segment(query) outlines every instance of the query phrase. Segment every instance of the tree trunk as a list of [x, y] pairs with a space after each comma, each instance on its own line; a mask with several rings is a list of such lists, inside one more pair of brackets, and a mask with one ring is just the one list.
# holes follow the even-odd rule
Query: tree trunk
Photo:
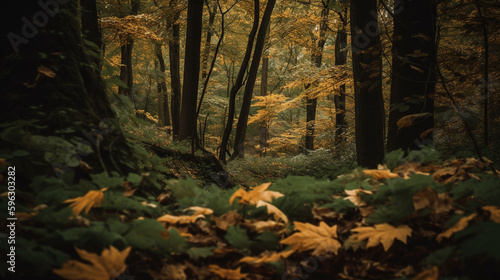
[[[261, 78], [260, 95], [263, 96], [267, 96], [268, 86], [268, 78], [269, 58], [269, 54], [268, 49], [262, 58]], [[259, 143], [260, 149], [262, 154], [265, 154], [266, 149], [268, 146], [267, 140], [268, 138], [268, 123], [261, 123], [259, 131]], [[266, 42], [269, 42], [270, 30], [270, 26], [269, 24], [266, 38]]]
[[[120, 77], [121, 81], [127, 85], [127, 88], [119, 86], [119, 93], [127, 96], [131, 98], [133, 102], [135, 108], [135, 102], [133, 94], [133, 74], [132, 53], [134, 42], [133, 38], [127, 38], [127, 43], [121, 47], [121, 56]], [[137, 15], [140, 8], [140, 0], [131, 0], [131, 15]]]
[[173, 139], [178, 141], [180, 126], [181, 95], [181, 86], [180, 63], [180, 26], [178, 22], [180, 16], [180, 12], [177, 7], [177, 0], [170, 0], [169, 7], [173, 14], [167, 18], [167, 28], [169, 28], [170, 39], [169, 42], [169, 57], [170, 67], [171, 89], [172, 94], [171, 98], [172, 130]]
[[166, 71], [165, 63], [162, 52], [161, 43], [159, 42], [154, 42], [155, 46], [155, 54], [158, 60], [159, 64], [159, 74], [157, 78], [158, 80], [158, 110], [160, 125], [165, 126], [171, 126], [169, 107], [168, 103], [168, 99], [167, 88], [165, 80], [165, 69]]
[[[2, 149], [13, 151], [20, 149], [30, 149], [30, 161], [23, 157], [14, 157], [9, 160], [16, 168], [16, 172], [22, 180], [26, 191], [30, 191], [28, 187], [32, 179], [39, 175], [50, 177], [57, 177], [69, 184], [77, 183], [80, 179], [88, 177], [87, 172], [95, 173], [116, 171], [123, 176], [136, 169], [132, 160], [133, 155], [122, 133], [120, 126], [111, 109], [103, 82], [97, 70], [92, 68], [82, 40], [78, 18], [77, 1], [71, 1], [66, 4], [59, 4], [60, 12], [54, 14], [45, 26], [37, 28], [38, 32], [25, 44], [19, 46], [17, 54], [13, 56], [14, 48], [2, 46], [0, 57], [3, 69], [9, 69], [0, 78], [2, 89], [0, 104], [0, 119], [4, 122], [10, 122], [10, 127], [21, 133], [12, 138], [7, 135], [0, 140]], [[4, 3], [13, 19], [40, 12], [40, 7], [29, 1], [22, 0]], [[64, 148], [78, 153], [65, 153], [65, 157], [57, 156], [45, 157], [45, 151], [54, 151], [63, 148], [53, 143], [64, 143]], [[22, 34], [20, 25], [15, 21], [5, 23], [4, 28], [15, 33]], [[92, 149], [92, 153], [79, 151], [80, 146], [87, 146]], [[40, 58], [40, 53], [48, 54], [48, 58]], [[93, 169], [81, 168], [83, 163]], [[56, 54], [64, 54], [64, 61]]]
[[[98, 14], [97, 9], [96, 0], [80, 0], [81, 18], [81, 28], [83, 37], [87, 40], [91, 42], [96, 45], [96, 50], [100, 56], [100, 51], [102, 48], [102, 37], [98, 19]], [[96, 57], [88, 57], [96, 65], [99, 70], [101, 69], [101, 65], [100, 60]]]
[[381, 49], [377, 16], [377, 0], [350, 0], [352, 56], [353, 64], [353, 72], [355, 95], [355, 119], [356, 139], [357, 159], [358, 165], [371, 168], [376, 168], [378, 164], [382, 162], [384, 157], [384, 112], [382, 90], [382, 70]]
[[235, 82], [233, 86], [231, 87], [229, 95], [229, 106], [228, 110], [227, 121], [223, 134], [220, 148], [219, 153], [219, 160], [226, 163], [226, 154], [228, 151], [228, 146], [229, 140], [233, 125], [235, 116], [236, 98], [237, 93], [241, 88], [244, 82], [245, 73], [246, 73], [251, 56], [253, 47], [253, 43], [258, 30], [259, 22], [259, 13], [260, 9], [259, 0], [254, 0], [254, 16], [252, 28], [249, 34], [244, 58], [241, 65]]
[[[420, 149], [420, 145], [428, 145], [433, 143], [431, 130], [434, 126], [433, 114], [434, 110], [433, 96], [435, 89], [436, 73], [435, 69], [436, 53], [435, 41], [436, 9], [436, 3], [432, 0], [411, 1], [402, 0], [396, 10], [402, 11], [394, 15], [393, 52], [391, 96], [391, 110], [389, 116], [388, 139], [387, 147], [389, 151], [401, 148], [405, 151]], [[402, 118], [410, 114], [429, 113], [427, 117], [418, 118], [412, 125], [399, 129], [397, 123]]]
[[188, 7], [186, 41], [185, 53], [184, 72], [180, 123], [179, 140], [194, 139], [196, 131], [196, 126], [197, 122], [196, 115], [196, 110], [198, 91], [198, 87], [200, 71], [200, 53], [202, 26], [203, 0], [188, 0]]
[[[343, 134], [347, 125], [345, 120], [346, 102], [345, 90], [346, 90], [345, 84], [342, 84], [339, 89], [339, 93], [334, 96], [335, 110], [336, 114], [335, 131], [335, 147], [339, 148], [343, 144], [344, 140]], [[339, 66], [341, 65], [345, 65], [347, 61], [347, 33], [344, 25], [342, 29], [338, 30], [335, 42], [335, 65]]]
[[[326, 32], [328, 28], [327, 23], [329, 14], [329, 10], [328, 6], [330, 0], [327, 0], [322, 9], [321, 14], [321, 19], [319, 31], [319, 36], [316, 47], [314, 47], [311, 59], [315, 66], [315, 67], [320, 68], [322, 63], [323, 51], [325, 43], [326, 37]], [[306, 125], [305, 148], [307, 150], [314, 150], [314, 139], [315, 123], [317, 103], [317, 98], [315, 97], [311, 98], [307, 96], [306, 105]]]
[[235, 137], [234, 148], [235, 148], [234, 153], [231, 157], [232, 160], [237, 156], [244, 157], [244, 144], [246, 136], [246, 132], [253, 91], [264, 46], [268, 26], [270, 23], [271, 15], [277, 0], [269, 0], [266, 7], [259, 29], [257, 37], [256, 44], [252, 60], [244, 93], [242, 107], [238, 120]]
[[205, 45], [203, 50], [201, 67], [202, 69], [202, 79], [205, 79], [207, 75], [208, 67], [208, 60], [211, 48], [211, 42], [213, 34], [213, 26], [215, 21], [215, 17], [217, 12], [217, 3], [214, 3], [213, 10], [209, 10], [209, 20], [208, 24], [206, 37], [205, 41]]

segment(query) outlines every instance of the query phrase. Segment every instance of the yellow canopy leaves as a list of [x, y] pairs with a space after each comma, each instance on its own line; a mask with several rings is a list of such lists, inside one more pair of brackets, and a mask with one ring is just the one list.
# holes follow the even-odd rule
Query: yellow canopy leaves
[[411, 236], [412, 229], [406, 225], [402, 225], [397, 228], [391, 225], [387, 224], [379, 224], [372, 227], [359, 227], [351, 230], [358, 233], [352, 235], [353, 241], [359, 241], [363, 240], [368, 239], [367, 248], [374, 247], [380, 244], [382, 244], [386, 252], [392, 245], [395, 239], [399, 240], [406, 244], [408, 236]]

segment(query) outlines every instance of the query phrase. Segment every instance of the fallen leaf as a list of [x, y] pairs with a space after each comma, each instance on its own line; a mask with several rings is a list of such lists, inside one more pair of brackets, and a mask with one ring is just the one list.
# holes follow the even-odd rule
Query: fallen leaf
[[207, 215], [211, 215], [213, 214], [213, 210], [208, 208], [200, 207], [196, 206], [192, 206], [194, 207], [191, 207], [184, 209], [184, 212], [191, 210], [195, 212], [191, 215], [196, 215], [200, 214]]
[[351, 201], [354, 205], [359, 206], [363, 206], [367, 204], [363, 201], [362, 200], [360, 194], [359, 196], [360, 191], [361, 193], [372, 194], [372, 192], [370, 191], [365, 190], [361, 189], [358, 189], [354, 190], [345, 190], [345, 193], [349, 195], [343, 199]]
[[100, 207], [102, 200], [104, 196], [103, 192], [107, 190], [109, 188], [105, 188], [95, 191], [89, 191], [85, 196], [79, 197], [72, 199], [68, 199], [63, 202], [64, 203], [68, 203], [72, 202], [72, 204], [68, 207], [71, 207], [75, 216], [79, 215], [82, 210], [85, 209], [85, 215], [89, 212], [92, 207]]
[[393, 173], [389, 170], [368, 169], [362, 171], [364, 173], [371, 176], [372, 177], [377, 180], [384, 179], [388, 179], [398, 177], [398, 174]]
[[245, 221], [245, 226], [250, 229], [259, 233], [266, 231], [280, 232], [284, 229], [285, 225], [284, 223], [277, 222], [275, 221], [270, 220], [266, 221]]
[[439, 234], [436, 239], [439, 243], [444, 238], [448, 238], [456, 232], [460, 231], [464, 229], [468, 226], [469, 221], [475, 218], [477, 214], [475, 213], [474, 213], [466, 217], [461, 218], [456, 224], [444, 232]]
[[261, 256], [253, 257], [248, 256], [239, 260], [238, 263], [243, 263], [241, 262], [252, 264], [257, 264], [273, 262], [280, 261], [280, 260], [288, 258], [290, 255], [294, 253], [294, 249], [290, 250], [289, 250], [281, 252], [265, 252], [260, 255]]
[[483, 206], [482, 208], [485, 210], [490, 212], [491, 213], [490, 218], [490, 220], [494, 221], [496, 223], [500, 223], [500, 208], [495, 206]]
[[437, 193], [435, 190], [431, 189], [427, 186], [426, 188], [416, 193], [413, 197], [413, 202], [415, 210], [416, 211], [427, 207], [431, 205], [436, 201], [437, 201]]
[[382, 244], [385, 251], [387, 251], [392, 245], [395, 239], [399, 240], [406, 244], [408, 236], [411, 236], [412, 229], [406, 225], [401, 225], [397, 227], [397, 228], [389, 224], [379, 224], [374, 227], [360, 227], [350, 230], [357, 233], [352, 235], [354, 241], [359, 241], [363, 240], [368, 239], [367, 248], [374, 247], [380, 244]]
[[37, 68], [37, 72], [41, 74], [42, 75], [46, 76], [50, 78], [52, 78], [56, 77], [56, 73], [51, 69], [45, 66], [41, 65]]
[[125, 261], [132, 247], [129, 247], [120, 252], [115, 247], [111, 246], [110, 249], [104, 249], [100, 256], [86, 251], [75, 248], [79, 257], [89, 263], [85, 263], [74, 260], [70, 260], [64, 263], [62, 268], [53, 270], [54, 273], [66, 279], [83, 279], [106, 280], [113, 279], [120, 275], [126, 268]]
[[433, 267], [420, 273], [411, 280], [438, 280], [439, 278], [439, 270], [437, 266], [433, 266]]
[[231, 211], [227, 213], [226, 213], [219, 217], [212, 217], [212, 220], [214, 220], [217, 227], [222, 230], [227, 231], [228, 226], [234, 225], [242, 221], [244, 219], [235, 211]]
[[157, 218], [157, 221], [172, 224], [186, 224], [195, 223], [197, 219], [206, 217], [202, 214], [188, 216], [186, 215], [176, 216], [167, 214]]
[[398, 129], [400, 129], [408, 127], [414, 125], [417, 120], [420, 121], [429, 117], [433, 115], [430, 113], [419, 113], [417, 114], [413, 114], [407, 115], [398, 120], [397, 123]]
[[337, 239], [337, 225], [330, 227], [325, 222], [320, 222], [319, 227], [311, 224], [298, 222], [294, 222], [295, 228], [299, 231], [279, 242], [282, 244], [292, 245], [292, 249], [300, 252], [305, 251], [314, 250], [312, 255], [324, 255], [329, 252], [338, 253], [338, 249], [342, 246]]
[[224, 279], [233, 280], [239, 280], [242, 278], [246, 278], [248, 274], [239, 272], [241, 271], [241, 267], [237, 267], [239, 268], [233, 270], [229, 269], [224, 269], [220, 267], [217, 265], [209, 265], [210, 271]]
[[257, 203], [256, 207], [260, 207], [265, 206], [267, 207], [267, 212], [268, 214], [272, 214], [275, 220], [275, 221], [279, 221], [279, 219], [283, 220], [286, 223], [288, 223], [288, 219], [284, 213], [275, 206], [267, 202], [261, 200]]
[[282, 193], [274, 191], [269, 191], [267, 190], [272, 183], [264, 183], [254, 188], [248, 192], [241, 188], [234, 193], [231, 197], [229, 202], [231, 206], [235, 198], [241, 197], [238, 203], [252, 205], [256, 205], [260, 200], [268, 202], [272, 202], [272, 199], [282, 197], [283, 195]]

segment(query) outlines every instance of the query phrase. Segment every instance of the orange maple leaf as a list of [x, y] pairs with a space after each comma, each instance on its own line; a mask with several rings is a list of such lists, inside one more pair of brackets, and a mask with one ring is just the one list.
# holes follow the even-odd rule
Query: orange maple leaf
[[365, 190], [361, 189], [358, 189], [354, 190], [345, 190], [345, 193], [349, 195], [343, 199], [351, 201], [354, 205], [359, 206], [363, 206], [367, 204], [363, 201], [362, 200], [360, 195], [359, 194], [360, 192], [368, 194], [372, 194], [372, 192], [370, 191]]
[[448, 238], [456, 232], [460, 231], [464, 229], [468, 226], [469, 221], [475, 218], [476, 217], [476, 213], [474, 213], [466, 217], [461, 218], [456, 224], [444, 232], [439, 234], [436, 239], [439, 243], [443, 238]]
[[254, 188], [248, 192], [241, 188], [236, 191], [231, 197], [229, 202], [231, 206], [235, 198], [240, 198], [238, 203], [250, 205], [257, 205], [258, 201], [263, 200], [261, 201], [272, 202], [272, 198], [278, 198], [283, 196], [283, 194], [279, 192], [273, 191], [269, 191], [267, 190], [272, 183], [264, 183]]
[[246, 262], [244, 263], [257, 264], [273, 262], [288, 258], [295, 250], [286, 250], [288, 251], [278, 252], [265, 252], [259, 256], [255, 257], [252, 257], [248, 256], [241, 259], [237, 262], [239, 263]]
[[300, 231], [281, 241], [282, 244], [292, 245], [292, 250], [296, 250], [301, 252], [304, 251], [314, 250], [312, 255], [323, 255], [329, 252], [338, 253], [338, 249], [342, 246], [337, 239], [337, 227], [336, 225], [329, 227], [326, 223], [322, 222], [317, 226], [311, 224], [298, 222], [294, 222], [295, 228]]
[[388, 179], [398, 177], [399, 175], [395, 173], [393, 173], [389, 170], [368, 169], [362, 171], [364, 173], [371, 176], [372, 177], [377, 180], [384, 179]]
[[256, 207], [266, 206], [268, 214], [273, 214], [275, 221], [279, 221], [279, 219], [281, 219], [286, 223], [288, 223], [288, 219], [284, 213], [275, 206], [267, 202], [261, 200], [257, 203]]
[[353, 241], [359, 241], [363, 240], [368, 239], [367, 248], [374, 247], [380, 244], [382, 244], [385, 251], [387, 251], [392, 245], [395, 239], [399, 240], [406, 244], [408, 236], [411, 236], [412, 229], [406, 225], [401, 225], [397, 227], [384, 223], [386, 224], [379, 224], [374, 227], [359, 227], [351, 230], [358, 233], [352, 235]]
[[197, 219], [206, 217], [202, 214], [193, 215], [189, 216], [185, 215], [177, 216], [167, 214], [157, 218], [157, 221], [162, 222], [164, 222], [172, 224], [186, 224], [195, 223]]
[[191, 210], [195, 212], [191, 215], [199, 215], [197, 214], [209, 215], [213, 214], [213, 210], [209, 208], [206, 208], [197, 206], [194, 206], [184, 209], [184, 212]]
[[209, 268], [211, 272], [219, 276], [224, 279], [233, 280], [239, 280], [242, 278], [246, 278], [248, 274], [239, 272], [241, 271], [241, 267], [237, 267], [239, 268], [233, 270], [229, 269], [224, 269], [220, 267], [217, 265], [209, 265]]
[[107, 190], [109, 188], [105, 188], [95, 191], [89, 191], [86, 195], [72, 199], [68, 199], [63, 202], [64, 203], [68, 203], [72, 202], [72, 204], [68, 207], [71, 207], [75, 216], [79, 215], [82, 210], [85, 209], [85, 215], [89, 212], [92, 207], [100, 207], [102, 200], [104, 196], [103, 192]]
[[120, 252], [115, 247], [111, 246], [110, 249], [104, 249], [100, 256], [86, 251], [75, 248], [80, 258], [88, 262], [86, 263], [74, 260], [70, 260], [63, 264], [62, 268], [53, 270], [54, 273], [66, 279], [82, 279], [105, 280], [113, 279], [120, 275], [126, 268], [125, 261], [131, 249], [131, 246]]

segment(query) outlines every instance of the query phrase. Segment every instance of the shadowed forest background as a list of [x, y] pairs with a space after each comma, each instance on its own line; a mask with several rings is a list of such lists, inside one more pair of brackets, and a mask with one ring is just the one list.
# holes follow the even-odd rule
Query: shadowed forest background
[[7, 259], [0, 264], [1, 278], [32, 279], [474, 279], [499, 279], [500, 275], [500, 97], [500, 4], [492, 0], [443, 1], [425, 0], [145, 0], [22, 0], [3, 3], [0, 81], [0, 202], [0, 251]]

